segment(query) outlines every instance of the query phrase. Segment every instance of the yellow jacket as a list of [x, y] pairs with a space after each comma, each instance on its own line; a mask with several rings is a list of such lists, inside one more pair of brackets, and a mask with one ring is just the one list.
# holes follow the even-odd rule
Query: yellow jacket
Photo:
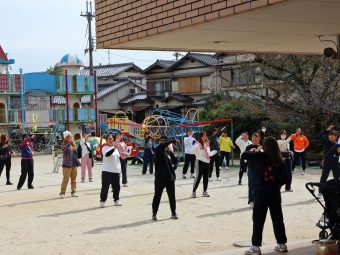
[[220, 149], [221, 151], [230, 152], [231, 152], [233, 145], [233, 143], [231, 139], [229, 138], [231, 137], [225, 137], [221, 136], [219, 137]]

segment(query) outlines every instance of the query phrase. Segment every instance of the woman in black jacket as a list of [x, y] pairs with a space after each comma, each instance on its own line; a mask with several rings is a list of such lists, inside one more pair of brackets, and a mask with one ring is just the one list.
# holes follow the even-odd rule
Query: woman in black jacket
[[176, 212], [175, 184], [176, 176], [175, 171], [177, 168], [177, 160], [174, 155], [172, 151], [168, 147], [169, 145], [178, 141], [174, 140], [168, 140], [168, 136], [161, 136], [160, 140], [160, 144], [155, 148], [155, 191], [153, 200], [152, 205], [152, 220], [157, 222], [157, 214], [161, 198], [164, 189], [165, 187], [168, 195], [172, 215], [170, 219], [178, 219]]
[[[321, 138], [324, 150], [324, 155], [322, 167], [322, 174], [320, 179], [320, 183], [324, 183], [327, 181], [330, 171], [332, 171], [334, 179], [338, 180], [340, 176], [339, 158], [340, 146], [337, 142], [338, 136], [338, 132], [334, 129], [334, 125], [330, 125], [326, 130], [321, 131], [319, 135], [320, 139]], [[320, 191], [317, 197], [321, 197]]]
[[281, 185], [279, 180], [281, 171], [284, 171], [284, 165], [280, 151], [276, 140], [272, 137], [264, 138], [263, 147], [254, 148], [249, 151], [243, 152], [242, 157], [243, 159], [256, 161], [258, 166], [255, 170], [257, 176], [255, 186], [256, 188], [253, 212], [253, 224], [252, 247], [244, 253], [247, 255], [257, 255], [261, 254], [260, 246], [262, 245], [262, 234], [268, 208], [269, 208], [273, 224], [275, 237], [278, 243], [274, 250], [281, 252], [286, 252], [287, 248], [286, 244], [287, 240], [283, 218], [281, 202], [281, 195], [280, 191]]
[[0, 146], [0, 177], [5, 166], [6, 168], [6, 176], [7, 182], [6, 180], [6, 185], [12, 185], [12, 183], [10, 181], [11, 160], [11, 157], [14, 153], [9, 143], [9, 140], [7, 136], [6, 135], [2, 135], [1, 137]]

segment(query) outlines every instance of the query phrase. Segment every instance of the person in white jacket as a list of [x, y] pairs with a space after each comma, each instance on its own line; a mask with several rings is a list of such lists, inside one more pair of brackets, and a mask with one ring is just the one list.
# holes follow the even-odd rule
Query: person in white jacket
[[185, 158], [183, 169], [183, 179], [186, 179], [186, 175], [189, 167], [189, 162], [190, 164], [191, 169], [190, 173], [191, 172], [190, 178], [195, 178], [194, 174], [195, 168], [195, 164], [196, 158], [194, 153], [193, 152], [193, 148], [196, 143], [195, 137], [194, 139], [192, 130], [188, 130], [187, 133], [187, 137], [184, 138]]
[[113, 136], [109, 134], [106, 140], [106, 145], [104, 145], [102, 149], [103, 157], [102, 180], [102, 186], [100, 196], [100, 207], [104, 207], [108, 196], [108, 192], [111, 184], [112, 187], [114, 204], [116, 206], [121, 206], [119, 201], [120, 187], [120, 177], [121, 169], [120, 158], [120, 154], [118, 150], [115, 146], [115, 142], [116, 135]]
[[216, 154], [217, 152], [216, 150], [210, 151], [209, 142], [208, 138], [205, 132], [201, 132], [198, 137], [198, 140], [194, 146], [192, 150], [195, 155], [198, 162], [198, 172], [196, 177], [194, 181], [192, 196], [192, 198], [196, 198], [196, 191], [199, 185], [200, 181], [203, 175], [203, 197], [208, 197], [210, 196], [207, 191], [208, 187], [209, 178], [210, 166], [210, 157]]
[[244, 172], [248, 171], [247, 170], [247, 162], [243, 160], [241, 160], [241, 156], [248, 146], [252, 144], [252, 143], [249, 139], [249, 137], [248, 132], [243, 132], [236, 140], [235, 142], [238, 147], [239, 147], [240, 151], [240, 162], [239, 179], [238, 184], [241, 185], [242, 183], [242, 179]]

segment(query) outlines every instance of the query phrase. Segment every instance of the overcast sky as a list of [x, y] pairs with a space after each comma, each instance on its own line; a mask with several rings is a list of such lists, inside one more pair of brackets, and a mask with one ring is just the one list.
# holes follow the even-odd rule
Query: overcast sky
[[[85, 11], [86, 7], [86, 0], [0, 0], [0, 44], [10, 59], [15, 59], [15, 63], [12, 67], [11, 73], [17, 73], [19, 68], [23, 68], [25, 73], [29, 72], [44, 71], [50, 66], [55, 65], [66, 53], [75, 53], [83, 60], [85, 64], [88, 64], [88, 55], [84, 55], [84, 50], [87, 46], [86, 31], [87, 26], [86, 19], [80, 16], [81, 11]], [[110, 55], [111, 63], [119, 63], [134, 62], [143, 69], [151, 64], [157, 59], [174, 59], [173, 52], [155, 52], [133, 51], [110, 50]], [[108, 64], [108, 50], [96, 50], [94, 54], [94, 64], [100, 64]], [[93, 29], [96, 23], [93, 20]]]

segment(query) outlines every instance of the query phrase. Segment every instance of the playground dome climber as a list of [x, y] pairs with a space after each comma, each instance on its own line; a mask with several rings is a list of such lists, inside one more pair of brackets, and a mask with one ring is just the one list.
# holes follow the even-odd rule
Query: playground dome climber
[[83, 67], [85, 66], [82, 60], [75, 54], [65, 54], [61, 59], [59, 63], [57, 63], [58, 66], [63, 67]]

